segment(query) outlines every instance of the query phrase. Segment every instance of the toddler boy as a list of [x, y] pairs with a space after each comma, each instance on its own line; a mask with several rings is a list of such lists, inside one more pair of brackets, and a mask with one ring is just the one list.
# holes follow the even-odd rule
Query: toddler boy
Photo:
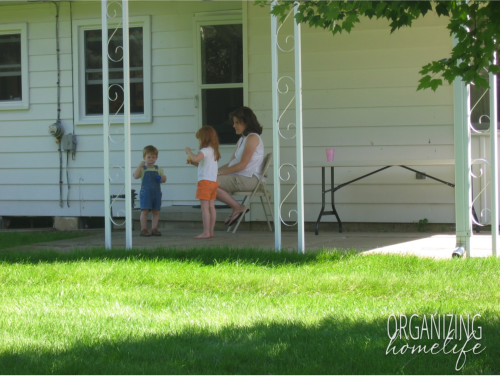
[[[140, 202], [141, 210], [140, 222], [141, 224], [141, 231], [140, 236], [161, 236], [161, 233], [157, 229], [159, 218], [159, 212], [161, 208], [161, 204], [162, 194], [160, 186], [160, 182], [166, 182], [167, 179], [163, 172], [163, 169], [154, 164], [158, 157], [158, 150], [154, 146], [150, 145], [143, 149], [143, 160], [138, 166], [133, 175], [135, 179], [141, 178]], [[152, 210], [152, 230], [151, 235], [147, 230], [147, 218], [150, 210]]]

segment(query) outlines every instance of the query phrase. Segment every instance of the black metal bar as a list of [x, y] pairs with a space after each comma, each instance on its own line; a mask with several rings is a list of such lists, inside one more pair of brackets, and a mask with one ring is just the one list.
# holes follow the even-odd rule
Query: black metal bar
[[[334, 195], [335, 189], [331, 189], [331, 202], [333, 214], [336, 216], [339, 226], [339, 233], [341, 233], [343, 232], [342, 227], [342, 223], [335, 207], [335, 202]], [[331, 170], [331, 188], [334, 188], [334, 168], [332, 165]]]
[[[479, 220], [476, 213], [474, 206], [474, 196], [473, 189], [473, 185], [471, 182], [471, 195], [472, 209], [472, 213], [474, 218], [477, 223], [479, 223]], [[480, 226], [476, 225], [477, 224], [472, 223], [472, 231], [476, 230], [477, 233], [480, 233]]]
[[[340, 184], [335, 188], [334, 189], [336, 191], [341, 188], [350, 184], [354, 182], [362, 179], [369, 176], [381, 171], [382, 171], [391, 167], [394, 167], [392, 166], [387, 166], [382, 168], [368, 174], [364, 175], [360, 177], [345, 183], [341, 184]], [[333, 186], [332, 187], [331, 189], [333, 189]], [[327, 192], [331, 190], [326, 191]]]
[[451, 187], [454, 188], [455, 186], [454, 184], [441, 180], [431, 176], [424, 173], [408, 167], [406, 166], [400, 165], [398, 166], [409, 170], [420, 174], [442, 183]]
[[[454, 184], [444, 181], [419, 171], [413, 169], [403, 165], [392, 165], [390, 166], [386, 166], [370, 173], [364, 175], [360, 177], [339, 185], [336, 188], [334, 185], [334, 166], [331, 167], [331, 188], [327, 190], [325, 188], [325, 168], [326, 167], [322, 166], [322, 207], [316, 223], [315, 230], [315, 234], [318, 235], [319, 231], [319, 224], [323, 215], [335, 215], [339, 224], [339, 232], [342, 232], [342, 224], [338, 214], [335, 207], [334, 192], [352, 183], [387, 169], [394, 166], [398, 166], [417, 173], [430, 178], [453, 188], [455, 188]], [[325, 195], [327, 192], [331, 192], [332, 211], [324, 212], [325, 205]], [[477, 221], [477, 216], [473, 207], [473, 215]]]
[[[342, 233], [343, 231], [342, 227], [342, 223], [335, 207], [335, 201], [334, 194], [335, 190], [330, 189], [326, 191], [325, 176], [325, 168], [326, 167], [322, 166], [322, 207], [316, 223], [315, 230], [315, 235], [319, 235], [319, 224], [323, 215], [335, 215], [339, 226], [339, 232]], [[327, 192], [331, 192], [331, 201], [332, 211], [325, 211], [326, 201], [325, 197]], [[333, 188], [334, 186], [334, 168], [332, 165], [331, 170], [331, 181], [330, 183]]]
[[326, 167], [322, 166], [322, 207], [316, 223], [315, 230], [315, 235], [318, 235], [319, 228], [319, 224], [324, 211], [325, 205], [325, 168]]

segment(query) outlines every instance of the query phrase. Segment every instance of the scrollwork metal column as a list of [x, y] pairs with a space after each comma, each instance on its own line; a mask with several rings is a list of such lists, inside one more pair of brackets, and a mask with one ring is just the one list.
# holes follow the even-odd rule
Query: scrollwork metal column
[[107, 6], [108, 5], [106, 0], [102, 0], [101, 5], [102, 31], [102, 71], [103, 93], [103, 152], [104, 174], [104, 207], [105, 229], [105, 248], [110, 250], [112, 245], [111, 234], [111, 230], [110, 213], [111, 209], [109, 169], [110, 169], [109, 152], [109, 103], [108, 99], [109, 77], [108, 71], [109, 69], [109, 65], [107, 57], [108, 53], [107, 37], [108, 33]]
[[[115, 1], [108, 4], [108, 0], [101, 0], [101, 7], [102, 35], [102, 71], [103, 93], [103, 152], [104, 172], [105, 236], [105, 245], [106, 249], [110, 249], [112, 245], [111, 236], [111, 222], [118, 226], [125, 224], [126, 228], [126, 249], [132, 249], [132, 243], [131, 170], [131, 163], [130, 156], [131, 152], [130, 131], [130, 90], [129, 45], [128, 0], [122, 0], [121, 4]], [[119, 168], [124, 174], [124, 186], [119, 193], [125, 192], [125, 222], [120, 224], [115, 223], [111, 215], [111, 208], [115, 201], [111, 201], [110, 174], [112, 168]], [[124, 82], [123, 87], [117, 84], [109, 85], [109, 63], [108, 58], [115, 62], [119, 61], [123, 61], [123, 74]], [[123, 46], [119, 47], [122, 51], [122, 57], [117, 60], [112, 59], [109, 54], [109, 42], [122, 24], [122, 30]], [[110, 161], [110, 142], [117, 143], [124, 142], [124, 168], [119, 166], [111, 166]], [[112, 122], [122, 108], [124, 109], [123, 122], [123, 132], [124, 136], [122, 140], [117, 141], [112, 138], [110, 134], [110, 129]], [[110, 37], [108, 39], [108, 18], [116, 18], [117, 14], [115, 10], [111, 17], [108, 10], [110, 4], [115, 4], [122, 8], [122, 20]], [[109, 115], [109, 100], [115, 101], [119, 98], [116, 92], [114, 98], [110, 98], [110, 91], [112, 87], [117, 87], [123, 91], [124, 98], [123, 102], [111, 119]]]
[[[273, 133], [273, 165], [274, 187], [274, 205], [275, 221], [274, 225], [275, 235], [275, 251], [281, 251], [281, 217], [280, 213], [281, 207], [281, 197], [279, 173], [280, 159], [280, 146], [278, 122], [279, 114], [278, 83], [278, 58], [277, 41], [278, 21], [276, 16], [271, 15], [271, 52], [272, 62], [271, 66], [272, 72], [272, 111]], [[277, 3], [277, 1], [273, 1], [271, 5], [271, 10]]]
[[[498, 243], [498, 226], [499, 222], [498, 213], [498, 163], [497, 164], [498, 156], [498, 133], [497, 124], [498, 120], [497, 95], [497, 81], [496, 76], [489, 71], [490, 95], [489, 94], [490, 103], [490, 135], [491, 149], [490, 147], [491, 163], [490, 165], [491, 169], [491, 222], [492, 246], [492, 256], [499, 256], [497, 251]], [[496, 59], [497, 57], [495, 52], [493, 64], [497, 63]]]
[[[295, 61], [296, 109], [296, 151], [297, 173], [297, 205], [298, 227], [298, 252], [305, 253], [304, 224], [304, 198], [303, 189], [304, 185], [303, 176], [303, 149], [302, 114], [302, 81], [301, 50], [301, 23], [294, 22]], [[297, 2], [294, 7], [294, 15], [297, 14], [299, 4]]]
[[[281, 47], [278, 40], [279, 30], [293, 12], [290, 12], [279, 28], [277, 16], [271, 15], [272, 74], [273, 132], [273, 155], [274, 185], [274, 204], [275, 218], [279, 218], [279, 222], [275, 220], [275, 247], [276, 251], [281, 251], [281, 223], [287, 226], [298, 225], [298, 252], [305, 253], [304, 230], [304, 208], [303, 185], [303, 153], [302, 130], [302, 92], [300, 26], [294, 20], [294, 35], [286, 37], [286, 42], [291, 37], [294, 41], [293, 48], [286, 50]], [[278, 70], [278, 50], [285, 52], [294, 51], [295, 65], [295, 73], [294, 78], [287, 76], [279, 77]], [[289, 139], [296, 138], [296, 165], [289, 163], [280, 164], [280, 138]], [[282, 210], [283, 204], [291, 194], [297, 186], [297, 210], [289, 210], [289, 216], [293, 212], [297, 213], [297, 222], [291, 225], [283, 221]], [[295, 115], [295, 122], [288, 124], [288, 131], [293, 124], [296, 134], [292, 137], [286, 137], [281, 133], [280, 126], [284, 113], [288, 110], [294, 101], [296, 106]], [[281, 180], [288, 181], [291, 177], [289, 173], [287, 178], [282, 178], [281, 171], [285, 165], [295, 170], [297, 177], [297, 181], [282, 201], [281, 196]], [[295, 89], [295, 94], [280, 114], [279, 94], [286, 94], [290, 91], [288, 84], [284, 83], [281, 90], [280, 84], [283, 79], [293, 82]], [[294, 7], [293, 14], [297, 13], [298, 3]], [[276, 5], [278, 1], [272, 1], [271, 9]]]
[[[482, 198], [481, 222], [472, 216], [472, 222], [477, 226], [484, 226], [491, 225], [492, 247], [492, 255], [497, 257], [498, 237], [498, 158], [497, 100], [497, 85], [496, 76], [489, 72], [489, 80], [490, 88], [485, 90], [481, 96], [475, 103], [471, 104], [470, 114], [474, 111], [488, 94], [489, 100], [489, 113], [480, 114], [479, 119], [480, 125], [485, 118], [489, 121], [489, 129], [483, 130], [476, 129], [473, 123], [470, 121], [471, 117], [468, 118], [468, 126], [469, 130], [480, 136], [480, 158], [474, 159], [471, 164], [478, 164], [489, 165], [490, 169], [490, 180], [487, 181], [485, 171], [481, 167], [479, 176], [471, 173], [472, 178], [481, 178], [481, 191], [473, 198], [471, 209], [478, 198]], [[486, 198], [487, 188], [491, 185], [491, 208], [486, 208]], [[490, 158], [486, 158], [485, 154], [486, 146], [485, 139], [488, 135], [490, 139]], [[489, 222], [485, 219], [488, 211], [492, 217]], [[494, 64], [496, 64], [496, 54], [494, 57]]]
[[130, 79], [129, 26], [129, 17], [128, 0], [122, 0], [123, 14], [123, 66], [124, 88], [124, 134], [125, 174], [125, 204], [126, 220], [125, 224], [126, 228], [126, 249], [132, 249], [132, 209], [131, 186], [131, 147], [130, 124]]

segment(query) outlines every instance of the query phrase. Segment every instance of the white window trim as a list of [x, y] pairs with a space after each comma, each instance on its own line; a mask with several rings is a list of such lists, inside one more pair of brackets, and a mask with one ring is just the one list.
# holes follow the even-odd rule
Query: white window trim
[[27, 23], [14, 23], [12, 24], [0, 24], [0, 35], [11, 34], [16, 34], [20, 33], [21, 37], [21, 69], [22, 91], [22, 101], [0, 101], [0, 110], [24, 110], [29, 109], [30, 102], [29, 99], [29, 72], [28, 41], [28, 32]]
[[[101, 20], [78, 20], [73, 22], [73, 49], [76, 53], [73, 54], [73, 63], [74, 67], [73, 76], [74, 85], [73, 88], [75, 101], [74, 102], [74, 122], [78, 125], [91, 125], [95, 124], [99, 125], [103, 123], [103, 115], [85, 115], [85, 96], [84, 92], [85, 88], [84, 33], [87, 30], [92, 30], [101, 29]], [[135, 16], [129, 18], [129, 23], [130, 27], [135, 27], [139, 26], [143, 28], [143, 65], [144, 99], [144, 114], [131, 114], [131, 123], [152, 123], [152, 81], [151, 77], [152, 73], [151, 52], [151, 23], [150, 16]], [[118, 22], [109, 19], [109, 28], [118, 26]], [[123, 121], [123, 116], [117, 116], [113, 118], [117, 122]]]
[[[248, 106], [248, 61], [247, 28], [247, 5], [244, 1], [242, 4], [242, 10], [213, 12], [194, 13], [193, 22], [194, 70], [195, 98], [195, 107], [197, 107], [195, 113], [195, 119], [198, 129], [202, 127], [202, 107], [201, 103], [202, 97], [202, 88], [226, 88], [243, 87], [243, 105]], [[243, 36], [243, 85], [239, 84], [212, 84], [202, 85], [201, 74], [201, 42], [199, 36], [199, 27], [202, 25], [212, 25], [235, 24], [242, 24]], [[234, 148], [234, 145], [220, 145], [220, 148]]]

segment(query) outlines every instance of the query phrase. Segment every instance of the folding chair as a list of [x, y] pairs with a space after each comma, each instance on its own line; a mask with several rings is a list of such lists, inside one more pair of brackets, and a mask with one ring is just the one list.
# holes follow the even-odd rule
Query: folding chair
[[[263, 167], [260, 178], [257, 185], [253, 191], [247, 191], [233, 192], [232, 195], [235, 196], [245, 196], [241, 204], [246, 206], [243, 212], [244, 213], [246, 212], [254, 196], [259, 196], [261, 201], [262, 205], [266, 218], [270, 231], [273, 231], [269, 218], [270, 216], [274, 224], [274, 218], [272, 208], [270, 204], [270, 200], [271, 194], [266, 188], [266, 184], [263, 178], [267, 177], [267, 172], [269, 167], [272, 160], [272, 152], [265, 156], [263, 163]], [[230, 225], [227, 231], [230, 232], [232, 227], [234, 226], [233, 233], [235, 233], [245, 214], [240, 216], [240, 217], [235, 225]], [[266, 208], [263, 198], [265, 195], [267, 203], [269, 210], [269, 214]]]

